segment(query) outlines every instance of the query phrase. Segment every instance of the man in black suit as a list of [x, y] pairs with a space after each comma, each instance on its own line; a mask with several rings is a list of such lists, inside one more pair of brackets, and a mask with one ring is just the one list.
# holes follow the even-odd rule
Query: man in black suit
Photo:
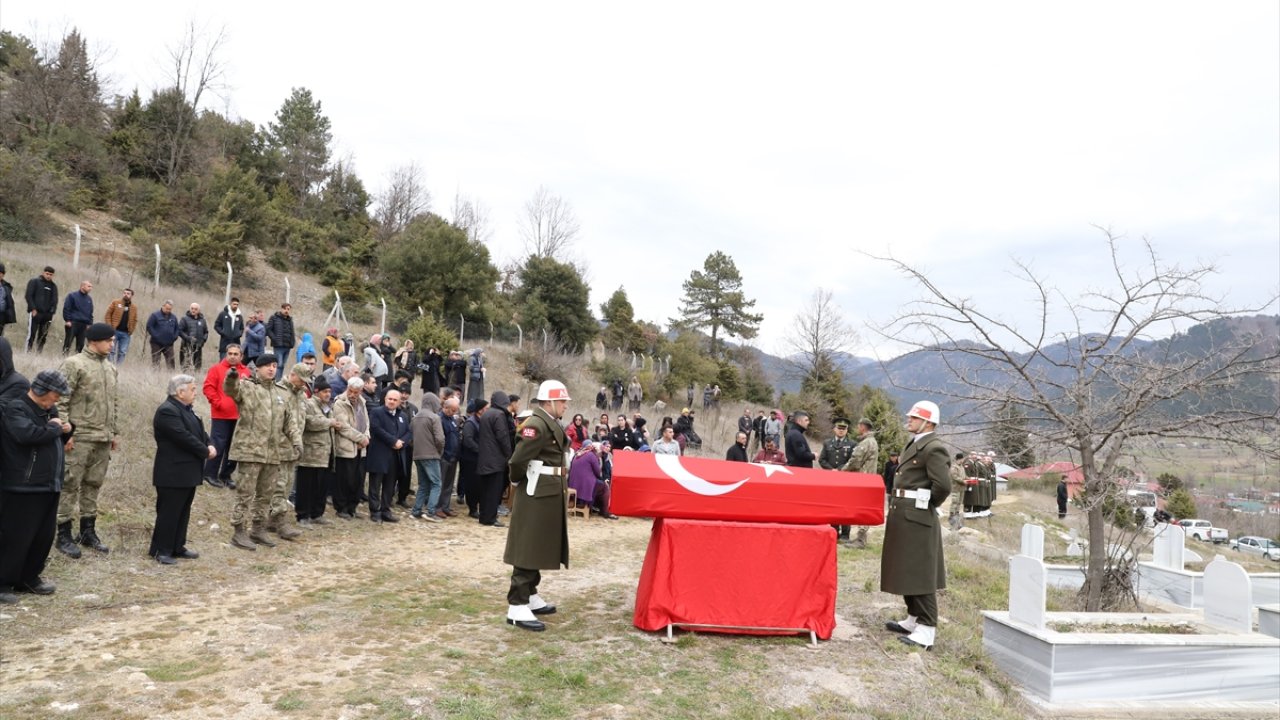
[[191, 507], [196, 489], [201, 483], [204, 463], [216, 455], [202, 422], [191, 407], [198, 392], [195, 379], [191, 375], [179, 374], [169, 380], [167, 399], [157, 409], [153, 418], [153, 430], [156, 446], [153, 468], [153, 483], [157, 489], [156, 518], [149, 554], [162, 564], [169, 565], [176, 564], [176, 558], [197, 559], [198, 553], [185, 547]]
[[387, 390], [382, 405], [369, 408], [370, 440], [366, 462], [370, 519], [375, 522], [399, 522], [391, 510], [399, 478], [407, 472], [407, 460], [412, 442], [412, 432], [409, 419], [401, 407], [402, 395], [397, 389]]

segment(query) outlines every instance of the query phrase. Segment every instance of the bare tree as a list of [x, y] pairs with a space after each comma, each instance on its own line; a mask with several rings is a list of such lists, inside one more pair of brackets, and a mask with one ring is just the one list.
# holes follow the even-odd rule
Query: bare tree
[[[1276, 374], [1280, 364], [1275, 318], [1265, 332], [1234, 332], [1232, 325], [1270, 306], [1275, 298], [1256, 308], [1227, 308], [1202, 285], [1216, 269], [1207, 263], [1185, 268], [1163, 261], [1149, 242], [1143, 240], [1143, 260], [1134, 268], [1121, 260], [1122, 239], [1105, 231], [1109, 257], [1109, 286], [1072, 299], [1064, 296], [1025, 263], [1016, 262], [1017, 276], [1027, 283], [1039, 322], [1023, 328], [977, 307], [970, 299], [942, 288], [920, 270], [894, 258], [881, 258], [921, 287], [922, 297], [878, 329], [880, 333], [938, 357], [950, 376], [945, 388], [909, 388], [950, 399], [951, 424], [989, 426], [997, 408], [1008, 403], [1026, 415], [1029, 433], [1050, 447], [1069, 449], [1078, 460], [1084, 477], [1083, 503], [1087, 514], [1089, 543], [1083, 597], [1086, 610], [1096, 611], [1132, 596], [1132, 555], [1112, 549], [1133, 543], [1107, 543], [1118, 508], [1125, 505], [1119, 476], [1125, 447], [1136, 438], [1211, 439], [1280, 459], [1280, 446], [1273, 442], [1278, 414]], [[1189, 337], [1161, 338], [1174, 327], [1198, 324], [1206, 336], [1191, 343]], [[1069, 317], [1074, 323], [1068, 332], [1054, 332], [1050, 317]]]
[[400, 233], [417, 217], [430, 210], [431, 197], [423, 178], [423, 173], [416, 163], [411, 162], [393, 170], [389, 177], [387, 187], [378, 197], [375, 219], [378, 224], [378, 240], [384, 241]]
[[792, 373], [802, 379], [813, 378], [833, 371], [839, 372], [837, 355], [849, 352], [858, 341], [858, 334], [846, 321], [834, 299], [832, 291], [822, 288], [817, 288], [808, 302], [796, 316], [792, 326], [783, 339], [786, 357]]
[[464, 197], [456, 192], [452, 210], [452, 224], [465, 231], [470, 242], [480, 244], [488, 244], [493, 233], [489, 211], [480, 201]]
[[162, 92], [170, 95], [177, 106], [164, 114], [163, 122], [156, 128], [168, 153], [161, 160], [164, 166], [160, 169], [166, 183], [171, 186], [180, 178], [193, 138], [193, 130], [205, 93], [221, 90], [225, 67], [218, 54], [226, 40], [226, 28], [220, 28], [215, 35], [209, 36], [192, 21], [180, 42], [168, 50], [172, 75], [168, 78], [171, 85]]
[[520, 231], [525, 243], [527, 255], [563, 260], [569, 253], [580, 232], [580, 226], [571, 205], [564, 199], [551, 193], [545, 186], [540, 186], [530, 200], [526, 202], [520, 224]]

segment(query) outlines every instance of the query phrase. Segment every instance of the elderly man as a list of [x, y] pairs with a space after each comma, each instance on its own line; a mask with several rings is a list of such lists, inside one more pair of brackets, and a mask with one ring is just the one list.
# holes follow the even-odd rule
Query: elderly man
[[888, 630], [904, 634], [903, 642], [914, 647], [932, 648], [936, 638], [937, 614], [936, 590], [945, 588], [945, 565], [937, 509], [950, 494], [949, 452], [934, 432], [940, 421], [938, 406], [930, 401], [919, 401], [909, 410], [907, 428], [912, 436], [902, 454], [890, 500], [881, 565], [881, 591], [903, 596], [907, 609], [907, 619], [885, 623]]
[[364, 466], [366, 449], [370, 442], [368, 410], [363, 398], [363, 381], [358, 377], [351, 377], [343, 394], [337, 397], [333, 405], [333, 419], [337, 422], [334, 440], [336, 479], [334, 497], [335, 514], [341, 519], [354, 519], [359, 502], [364, 473]]
[[442, 392], [442, 405], [440, 416], [445, 442], [441, 456], [441, 493], [438, 510], [448, 517], [457, 515], [452, 509], [452, 503], [458, 471], [458, 463], [461, 446], [459, 408], [460, 410], [460, 396], [450, 388], [444, 388]]
[[556, 607], [546, 602], [538, 593], [542, 569], [558, 569], [569, 565], [569, 548], [566, 512], [567, 501], [565, 455], [570, 443], [560, 423], [570, 399], [567, 389], [559, 381], [547, 380], [540, 385], [535, 398], [536, 407], [521, 427], [518, 442], [510, 458], [509, 469], [515, 499], [503, 561], [513, 567], [508, 595], [507, 623], [526, 630], [541, 631], [546, 627], [537, 617], [556, 613]]
[[85, 343], [85, 332], [94, 319], [94, 308], [91, 293], [93, 286], [90, 281], [83, 281], [77, 290], [69, 294], [64, 301], [62, 311], [62, 316], [65, 323], [65, 331], [63, 347], [63, 355], [68, 354], [74, 338], [77, 353], [82, 351]]
[[0, 604], [18, 603], [18, 591], [48, 596], [56, 591], [54, 584], [41, 578], [54, 537], [54, 526], [63, 479], [64, 446], [72, 430], [72, 424], [60, 418], [54, 405], [71, 390], [62, 375], [56, 371], [47, 370], [39, 373], [25, 394], [3, 405], [4, 420], [0, 425], [0, 535], [5, 540], [0, 545]]
[[191, 506], [197, 489], [201, 482], [204, 463], [215, 456], [216, 451], [204, 429], [202, 422], [191, 407], [198, 393], [195, 379], [189, 375], [176, 375], [169, 381], [167, 398], [157, 409], [153, 417], [153, 432], [156, 448], [153, 464], [153, 484], [156, 489], [156, 517], [149, 553], [159, 564], [172, 565], [179, 559], [197, 559], [199, 554], [186, 546]]
[[370, 337], [369, 345], [363, 349], [363, 355], [365, 362], [363, 369], [369, 372], [378, 384], [379, 389], [385, 386], [388, 381], [388, 368], [380, 350], [382, 335], [375, 334]]
[[209, 336], [209, 330], [207, 322], [198, 303], [191, 303], [187, 312], [179, 321], [178, 330], [181, 343], [179, 354], [179, 360], [183, 369], [198, 372], [202, 369], [202, 350]]
[[175, 369], [175, 364], [173, 348], [179, 337], [178, 320], [173, 314], [173, 301], [165, 300], [160, 309], [150, 315], [145, 326], [149, 339], [152, 360], [153, 366], [158, 367], [162, 356], [164, 358], [167, 368], [171, 370]]
[[110, 552], [96, 533], [97, 497], [106, 477], [112, 451], [119, 449], [117, 369], [107, 359], [114, 341], [114, 330], [104, 323], [95, 323], [86, 330], [86, 347], [82, 352], [66, 359], [60, 369], [71, 392], [58, 399], [58, 415], [75, 426], [74, 447], [68, 458], [65, 483], [59, 505], [57, 549], [73, 559], [81, 555], [71, 534], [71, 524], [78, 516], [80, 524], [79, 543], [102, 553]]
[[333, 417], [329, 384], [323, 375], [318, 375], [312, 383], [311, 396], [305, 400], [305, 422], [303, 436], [303, 449], [297, 470], [297, 490], [295, 506], [297, 522], [304, 525], [321, 525], [330, 523], [323, 517], [326, 507], [325, 476], [334, 466], [334, 436], [341, 423]]
[[108, 308], [103, 321], [115, 330], [115, 343], [109, 359], [117, 365], [122, 363], [126, 355], [131, 342], [132, 335], [136, 329], [139, 313], [132, 303], [134, 293], [132, 289], [126, 288], [119, 299], [112, 301]]
[[408, 450], [413, 438], [409, 420], [401, 407], [403, 399], [399, 390], [388, 390], [382, 405], [369, 410], [369, 419], [371, 440], [367, 458], [369, 510], [371, 522], [399, 522], [392, 509], [399, 478], [407, 471], [406, 463]]
[[[280, 446], [285, 443], [300, 446], [302, 439], [299, 425], [293, 416], [293, 404], [287, 390], [275, 383], [276, 363], [274, 357], [263, 355], [249, 377], [241, 379], [239, 367], [228, 368], [223, 385], [226, 394], [239, 408], [239, 418], [229, 454], [236, 463], [235, 474], [237, 497], [232, 513], [233, 534], [231, 544], [244, 550], [255, 551], [257, 545], [276, 547], [265, 526], [268, 510], [279, 472]], [[246, 522], [252, 519], [252, 532], [246, 532]]]

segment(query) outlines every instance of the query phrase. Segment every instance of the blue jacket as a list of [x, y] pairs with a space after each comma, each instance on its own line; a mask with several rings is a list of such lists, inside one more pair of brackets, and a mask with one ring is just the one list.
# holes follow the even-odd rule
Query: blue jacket
[[245, 333], [244, 340], [243, 353], [246, 358], [255, 358], [263, 354], [265, 351], [266, 327], [264, 323], [258, 322], [248, 325]]
[[[370, 473], [390, 473], [394, 462], [403, 462], [410, 456], [412, 441], [412, 433], [409, 420], [402, 409], [398, 409], [393, 416], [384, 406], [369, 409], [370, 443], [367, 449], [366, 464], [366, 471]], [[391, 448], [397, 439], [404, 441], [404, 447], [398, 453]]]
[[62, 311], [62, 316], [64, 321], [92, 324], [94, 320], [94, 310], [92, 296], [77, 289], [65, 298]]
[[301, 362], [304, 354], [309, 353], [316, 354], [316, 350], [314, 346], [311, 333], [303, 333], [302, 340], [296, 350], [296, 354], [297, 362]]
[[441, 459], [446, 462], [452, 462], [457, 460], [459, 456], [460, 442], [460, 433], [454, 418], [446, 416], [442, 411], [440, 416], [445, 438], [445, 444]]
[[153, 341], [162, 346], [171, 346], [176, 342], [179, 336], [177, 317], [172, 312], [165, 316], [162, 310], [157, 310], [149, 316], [146, 325], [146, 331]]

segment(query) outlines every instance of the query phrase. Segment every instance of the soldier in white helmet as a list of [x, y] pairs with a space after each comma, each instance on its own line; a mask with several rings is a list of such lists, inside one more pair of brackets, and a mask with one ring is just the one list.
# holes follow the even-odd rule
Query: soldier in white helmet
[[556, 608], [541, 598], [538, 589], [542, 569], [557, 569], [570, 563], [566, 513], [568, 465], [565, 454], [570, 448], [568, 437], [560, 423], [570, 399], [567, 389], [560, 381], [548, 380], [540, 384], [535, 399], [536, 406], [520, 427], [516, 445], [509, 463], [512, 503], [504, 562], [513, 566], [508, 602], [507, 623], [526, 630], [541, 631], [546, 627], [537, 617], [556, 613]]
[[934, 433], [941, 417], [937, 405], [928, 401], [919, 401], [910, 409], [906, 429], [913, 435], [901, 455], [891, 494], [882, 554], [881, 591], [904, 596], [907, 609], [906, 620], [886, 622], [886, 629], [905, 635], [899, 639], [908, 645], [930, 649], [935, 640], [938, 613], [936, 591], [945, 587], [945, 569], [940, 528], [937, 509], [950, 494], [950, 453]]

